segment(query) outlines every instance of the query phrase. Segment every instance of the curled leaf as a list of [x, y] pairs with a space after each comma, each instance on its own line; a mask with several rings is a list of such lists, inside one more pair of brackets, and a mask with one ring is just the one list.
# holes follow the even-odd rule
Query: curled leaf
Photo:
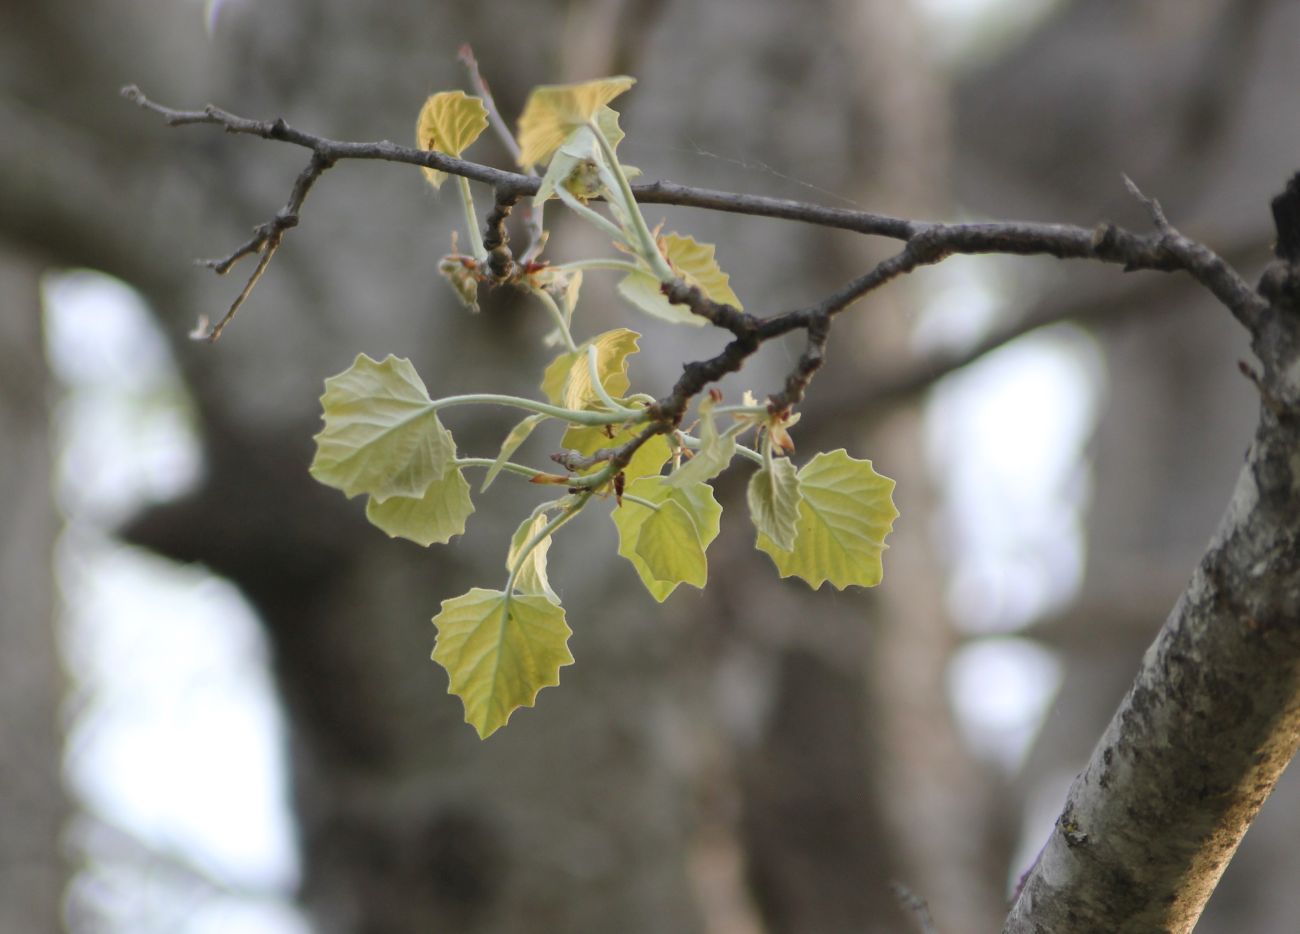
[[536, 87], [529, 97], [519, 121], [520, 165], [527, 168], [537, 164], [546, 164], [575, 129], [598, 117], [604, 107], [634, 84], [636, 80], [626, 75], [573, 84]]

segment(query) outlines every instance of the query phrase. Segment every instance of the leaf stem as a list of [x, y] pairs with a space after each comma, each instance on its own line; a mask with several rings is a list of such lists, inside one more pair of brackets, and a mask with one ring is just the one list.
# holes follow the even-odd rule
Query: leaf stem
[[568, 207], [581, 217], [614, 238], [616, 242], [625, 242], [627, 234], [624, 230], [602, 215], [583, 203], [560, 185], [555, 190], [558, 198]]
[[457, 176], [458, 187], [465, 214], [465, 219], [467, 224], [469, 241], [473, 251], [474, 259], [481, 264], [487, 257], [487, 252], [483, 242], [482, 235], [478, 227], [478, 222], [469, 181], [465, 176]]
[[595, 344], [587, 346], [587, 365], [594, 390], [605, 405], [609, 407], [611, 411], [622, 412], [629, 414], [637, 414], [640, 410], [632, 409], [622, 405], [612, 398], [602, 384], [600, 379], [597, 359], [598, 353]]
[[504, 591], [507, 604], [512, 595], [514, 584], [528, 556], [538, 545], [571, 519], [583, 508], [593, 494], [588, 491], [577, 495], [569, 506], [529, 539], [520, 550], [510, 571]]
[[677, 278], [660, 252], [656, 242], [640, 210], [627, 178], [612, 147], [593, 119], [588, 124], [603, 154], [605, 163], [615, 179], [624, 210], [632, 227], [632, 231], [641, 244], [640, 254], [660, 282], [672, 281]]
[[565, 315], [548, 292], [544, 289], [530, 284], [529, 289], [538, 297], [556, 324], [562, 339], [569, 352], [576, 353], [578, 349], [571, 332]]
[[581, 260], [563, 264], [557, 268], [565, 272], [594, 269], [595, 270], [614, 270], [632, 273], [643, 271], [641, 267], [630, 261], [611, 258], [605, 259], [597, 259]]
[[[541, 472], [534, 468], [506, 460], [500, 465], [500, 469], [530, 479]], [[466, 458], [456, 458], [455, 463], [457, 467], [485, 467], [490, 468], [496, 464], [496, 460], [489, 458], [479, 458], [470, 457]]]
[[458, 405], [489, 404], [509, 406], [546, 415], [584, 426], [599, 426], [629, 422], [639, 422], [647, 420], [649, 416], [648, 410], [627, 410], [619, 412], [607, 412], [591, 410], [579, 411], [516, 396], [496, 394], [466, 394], [433, 400], [427, 412]]
[[661, 504], [657, 503], [651, 501], [635, 495], [624, 493], [621, 500], [628, 502], [632, 502], [655, 511], [660, 510]]

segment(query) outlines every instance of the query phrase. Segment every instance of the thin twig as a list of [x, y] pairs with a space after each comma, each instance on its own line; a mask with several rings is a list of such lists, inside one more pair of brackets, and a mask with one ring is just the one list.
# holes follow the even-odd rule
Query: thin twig
[[902, 907], [910, 913], [916, 922], [921, 934], [938, 934], [938, 930], [930, 913], [927, 902], [902, 883], [896, 880], [890, 882], [891, 889]]

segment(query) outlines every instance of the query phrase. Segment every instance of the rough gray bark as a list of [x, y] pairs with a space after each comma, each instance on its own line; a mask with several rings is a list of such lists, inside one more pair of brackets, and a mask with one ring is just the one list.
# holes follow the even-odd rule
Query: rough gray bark
[[[1271, 268], [1264, 281], [1273, 303], [1252, 331], [1252, 346], [1262, 365], [1260, 422], [1224, 519], [1191, 582], [1144, 659], [1137, 678], [1071, 791], [1051, 838], [1026, 879], [1004, 931], [1190, 931], [1247, 829], [1300, 744], [1300, 609], [1300, 407], [1300, 269], [1292, 265], [1298, 253]], [[1292, 212], [1300, 201], [1300, 178], [1292, 184]]]

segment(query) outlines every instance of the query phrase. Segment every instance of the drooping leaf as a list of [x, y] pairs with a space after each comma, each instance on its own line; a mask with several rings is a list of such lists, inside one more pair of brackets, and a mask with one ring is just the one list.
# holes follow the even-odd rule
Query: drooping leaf
[[712, 411], [715, 404], [711, 398], [706, 397], [699, 405], [700, 425], [699, 436], [700, 446], [692, 458], [668, 477], [669, 486], [680, 487], [711, 480], [727, 468], [736, 452], [735, 434], [718, 432]]
[[543, 86], [534, 89], [527, 101], [519, 122], [520, 165], [527, 168], [537, 164], [545, 164], [576, 128], [601, 115], [602, 109], [636, 82], [626, 75], [574, 84]]
[[[514, 583], [514, 589], [519, 593], [544, 595], [557, 605], [560, 601], [550, 585], [547, 570], [547, 557], [552, 539], [548, 536], [539, 542], [526, 556]], [[507, 571], [512, 569], [523, 547], [547, 525], [547, 517], [544, 513], [524, 520], [512, 537], [506, 561]]]
[[460, 469], [452, 469], [439, 479], [433, 481], [421, 499], [395, 496], [379, 502], [371, 498], [367, 504], [366, 514], [369, 521], [392, 537], [402, 537], [426, 547], [434, 543], [445, 543], [457, 535], [463, 534], [467, 518], [474, 512], [469, 486]]
[[[462, 91], [450, 91], [432, 94], [424, 103], [417, 118], [416, 134], [417, 146], [458, 157], [472, 144], [488, 125], [487, 109], [480, 98], [468, 96]], [[445, 172], [423, 167], [424, 176], [434, 188], [438, 189], [447, 176]]]
[[618, 328], [595, 336], [579, 345], [576, 352], [568, 352], [560, 355], [545, 369], [541, 388], [551, 403], [578, 410], [603, 408], [603, 404], [595, 390], [588, 363], [587, 346], [595, 346], [597, 353], [596, 368], [602, 385], [610, 396], [616, 399], [626, 393], [630, 384], [627, 372], [627, 357], [638, 350], [639, 333], [625, 328]]
[[782, 577], [799, 576], [816, 590], [827, 580], [840, 591], [850, 585], [870, 587], [879, 583], [883, 573], [881, 555], [898, 512], [891, 497], [895, 482], [876, 473], [870, 461], [853, 459], [842, 449], [818, 454], [797, 474], [802, 492], [794, 549], [780, 549], [771, 538], [760, 533], [755, 546], [771, 555]]
[[[616, 427], [612, 437], [599, 427], [573, 426], [566, 431], [562, 440], [562, 447], [589, 455], [602, 448], [613, 448], [621, 446], [640, 434], [644, 426], [639, 425], [631, 427]], [[664, 435], [655, 435], [639, 447], [623, 471], [626, 484], [642, 477], [658, 475], [672, 453]], [[592, 468], [589, 472], [601, 469], [602, 465]]]
[[[656, 600], [663, 602], [681, 582], [702, 588], [707, 580], [706, 549], [718, 534], [722, 509], [713, 497], [711, 488], [702, 482], [682, 489], [667, 486], [666, 478], [655, 476], [642, 478], [626, 485], [624, 502], [611, 513], [620, 539], [618, 553], [633, 564], [647, 589]], [[657, 511], [634, 501], [628, 495], [643, 499], [660, 506]]]
[[664, 251], [671, 266], [690, 284], [698, 287], [714, 302], [731, 305], [738, 310], [743, 310], [743, 306], [729, 284], [729, 275], [721, 271], [715, 257], [716, 245], [696, 241], [693, 237], [670, 233], [662, 239]]
[[505, 724], [515, 709], [533, 706], [540, 689], [559, 684], [559, 668], [574, 662], [566, 642], [571, 634], [562, 608], [542, 595], [531, 594], [507, 596], [504, 592], [475, 588], [463, 595], [444, 601], [433, 622], [439, 631], [432, 657], [450, 676], [449, 692], [462, 698], [466, 719], [484, 739]]
[[393, 496], [421, 498], [433, 481], [442, 477], [454, 464], [457, 449], [451, 435], [440, 422], [422, 381], [408, 360], [389, 355], [380, 363], [361, 353], [348, 370], [326, 380], [321, 400], [325, 427], [315, 438], [317, 450], [309, 471], [318, 481], [344, 492], [349, 498], [363, 492], [381, 502]]
[[752, 475], [747, 490], [747, 499], [752, 520], [759, 533], [766, 536], [779, 550], [788, 551], [795, 547], [800, 505], [803, 498], [796, 469], [789, 459], [784, 457], [773, 459], [771, 466], [760, 469]]
[[485, 492], [499, 474], [504, 465], [529, 436], [539, 423], [545, 420], [548, 416], [541, 414], [533, 414], [526, 417], [511, 430], [503, 442], [500, 450], [495, 460], [488, 470], [479, 491]]
[[[605, 161], [603, 151], [590, 128], [584, 125], [574, 129], [554, 153], [534, 199], [534, 204], [539, 205], [554, 196], [557, 188], [563, 186], [571, 193], [585, 201], [599, 194], [601, 183], [599, 167]], [[613, 150], [625, 135], [619, 125], [617, 112], [606, 106], [598, 112], [596, 123]]]
[[636, 308], [659, 319], [673, 323], [702, 327], [708, 323], [705, 319], [692, 313], [687, 306], [670, 303], [661, 290], [661, 283], [650, 271], [638, 271], [627, 274], [616, 286], [618, 294]]

